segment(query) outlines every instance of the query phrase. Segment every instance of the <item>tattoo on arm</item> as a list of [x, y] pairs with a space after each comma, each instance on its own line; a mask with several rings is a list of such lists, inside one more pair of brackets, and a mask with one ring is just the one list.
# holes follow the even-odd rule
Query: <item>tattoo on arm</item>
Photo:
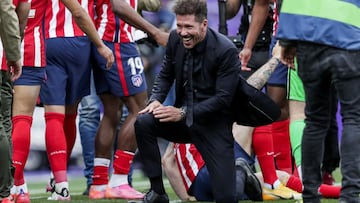
[[266, 63], [250, 76], [247, 80], [248, 84], [252, 85], [253, 86], [258, 89], [260, 89], [264, 86], [275, 69], [279, 62], [280, 61], [276, 58], [272, 58]]

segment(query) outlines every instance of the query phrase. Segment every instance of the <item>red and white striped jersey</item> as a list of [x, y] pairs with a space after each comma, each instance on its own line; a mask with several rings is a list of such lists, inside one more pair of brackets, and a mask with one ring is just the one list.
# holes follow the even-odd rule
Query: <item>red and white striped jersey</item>
[[[115, 15], [112, 10], [111, 3], [110, 5], [110, 0], [97, 0], [95, 8], [96, 14], [95, 24], [101, 39], [105, 41], [123, 43], [128, 43], [134, 41], [133, 36], [134, 31], [135, 33], [135, 28], [126, 23]], [[126, 0], [132, 8], [136, 10], [137, 6], [137, 0]]]
[[[46, 11], [45, 20], [45, 38], [47, 39], [51, 38], [64, 37], [74, 37], [85, 36], [85, 34], [76, 24], [73, 18], [71, 13], [60, 0], [48, 0], [48, 3]], [[78, 0], [81, 5], [86, 11], [89, 15], [92, 20], [94, 17], [94, 0]]]
[[[0, 41], [0, 70], [6, 71], [7, 69], [6, 58], [5, 54], [1, 40]], [[21, 2], [29, 2], [30, 4], [30, 0], [13, 0], [13, 3], [15, 7], [17, 7], [20, 1]]]
[[43, 17], [46, 11], [47, 1], [41, 0], [32, 0], [28, 18], [27, 23], [24, 34], [24, 38], [22, 42], [21, 49], [23, 56], [23, 66], [36, 67], [45, 67], [46, 63], [45, 46], [43, 30]]
[[194, 145], [192, 144], [175, 144], [174, 147], [176, 160], [185, 186], [187, 191], [189, 189], [195, 179], [196, 176], [200, 170], [205, 164], [204, 160], [203, 160], [201, 155]]

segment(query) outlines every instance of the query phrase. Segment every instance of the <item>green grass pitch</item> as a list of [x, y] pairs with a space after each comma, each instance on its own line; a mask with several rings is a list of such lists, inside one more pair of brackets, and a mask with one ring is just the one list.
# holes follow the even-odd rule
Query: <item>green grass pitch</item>
[[[120, 200], [89, 200], [87, 196], [81, 195], [85, 188], [86, 182], [85, 177], [79, 176], [70, 176], [69, 180], [71, 199], [70, 203], [101, 202], [108, 203], [112, 202], [123, 203], [129, 203], [132, 201]], [[28, 181], [28, 186], [31, 197], [31, 203], [48, 203], [55, 202], [47, 200], [48, 196], [49, 198], [50, 193], [45, 193], [45, 188], [47, 180], [43, 178], [39, 180], [34, 180]], [[149, 187], [149, 183], [147, 179], [143, 175], [141, 172], [134, 173], [133, 186], [138, 190], [143, 192], [147, 191]], [[168, 182], [165, 177], [165, 187], [170, 199], [170, 203], [176, 203], [181, 202], [174, 192], [171, 188]], [[279, 200], [277, 201], [270, 201], [273, 203], [279, 202], [284, 203], [295, 203], [295, 200]], [[323, 199], [322, 202], [325, 203], [334, 203], [339, 201], [334, 199]], [[338, 170], [334, 173], [336, 182], [340, 182], [340, 176]], [[249, 203], [252, 201], [240, 201], [245, 203]]]

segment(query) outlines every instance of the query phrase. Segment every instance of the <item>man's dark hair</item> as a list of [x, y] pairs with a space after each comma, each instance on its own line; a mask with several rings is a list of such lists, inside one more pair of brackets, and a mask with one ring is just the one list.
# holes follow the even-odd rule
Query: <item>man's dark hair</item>
[[196, 21], [201, 22], [205, 19], [207, 19], [207, 5], [206, 0], [177, 0], [175, 4], [173, 9], [176, 15], [195, 15], [195, 17]]

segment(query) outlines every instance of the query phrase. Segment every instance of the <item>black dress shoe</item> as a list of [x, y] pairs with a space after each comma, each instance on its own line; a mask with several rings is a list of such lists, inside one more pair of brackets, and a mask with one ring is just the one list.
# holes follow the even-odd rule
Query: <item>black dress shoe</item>
[[169, 203], [169, 199], [167, 194], [166, 193], [161, 195], [160, 195], [154, 191], [153, 190], [149, 190], [151, 191], [147, 192], [145, 196], [144, 195], [144, 199], [143, 202], [146, 203]]
[[235, 162], [236, 167], [240, 167], [241, 171], [242, 169], [245, 175], [245, 185], [244, 190], [249, 199], [255, 201], [262, 201], [262, 189], [261, 184], [256, 176], [253, 172], [251, 168], [245, 159], [241, 158], [237, 158]]

